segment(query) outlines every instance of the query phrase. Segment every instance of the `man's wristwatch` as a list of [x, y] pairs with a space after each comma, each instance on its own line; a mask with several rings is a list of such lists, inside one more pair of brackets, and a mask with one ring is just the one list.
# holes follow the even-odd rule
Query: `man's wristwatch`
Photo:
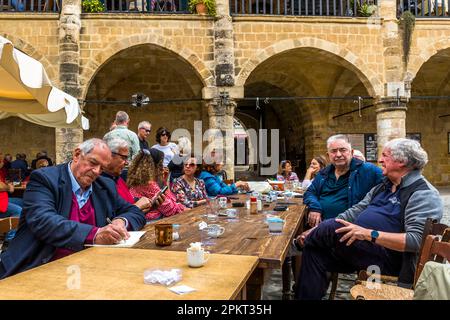
[[377, 239], [379, 236], [379, 232], [375, 230], [372, 230], [371, 233], [371, 242], [375, 243]]

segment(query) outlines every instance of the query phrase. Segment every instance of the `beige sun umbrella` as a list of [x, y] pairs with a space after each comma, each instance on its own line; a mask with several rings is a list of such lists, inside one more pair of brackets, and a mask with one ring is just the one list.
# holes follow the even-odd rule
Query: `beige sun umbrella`
[[7, 39], [0, 36], [0, 119], [15, 116], [40, 125], [52, 127], [81, 127], [86, 130], [89, 128], [89, 120], [83, 116], [79, 105], [77, 99], [53, 86], [48, 77], [42, 64], [19, 50], [14, 48], [11, 42]]

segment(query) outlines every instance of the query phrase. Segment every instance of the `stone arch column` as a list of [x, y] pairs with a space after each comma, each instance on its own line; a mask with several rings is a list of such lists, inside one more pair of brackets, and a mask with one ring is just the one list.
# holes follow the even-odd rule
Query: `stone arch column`
[[[60, 18], [59, 44], [60, 56], [60, 68], [59, 77], [62, 90], [79, 99], [81, 91], [79, 83], [80, 38], [81, 20], [80, 22], [81, 8], [81, 0], [63, 0]], [[81, 128], [77, 129], [65, 128], [55, 128], [56, 154], [56, 162], [60, 163], [68, 160], [69, 156], [76, 146], [83, 141], [83, 131]]]
[[390, 140], [397, 138], [404, 138], [406, 135], [406, 99], [382, 98], [375, 103], [377, 115], [377, 140], [378, 158], [381, 155], [384, 145]]
[[224, 169], [227, 173], [228, 179], [234, 179], [234, 137], [233, 120], [237, 104], [233, 99], [229, 99], [225, 94], [207, 101], [206, 103], [208, 112], [209, 124], [210, 132], [222, 137], [224, 139], [217, 139], [217, 136], [211, 135], [208, 140], [209, 148], [215, 148], [223, 151], [224, 159]]

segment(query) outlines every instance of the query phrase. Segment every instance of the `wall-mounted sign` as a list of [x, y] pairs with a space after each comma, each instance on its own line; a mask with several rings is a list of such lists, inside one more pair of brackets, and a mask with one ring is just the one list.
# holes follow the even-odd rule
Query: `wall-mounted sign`
[[364, 134], [365, 146], [365, 153], [366, 161], [377, 161], [377, 135], [374, 133], [367, 133], [369, 134]]

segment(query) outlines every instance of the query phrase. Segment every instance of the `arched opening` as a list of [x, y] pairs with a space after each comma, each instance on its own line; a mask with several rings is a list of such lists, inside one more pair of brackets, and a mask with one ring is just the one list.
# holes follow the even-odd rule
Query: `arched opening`
[[[183, 58], [171, 51], [153, 44], [143, 44], [124, 49], [113, 56], [103, 64], [90, 83], [86, 97], [87, 103], [84, 109], [91, 121], [91, 130], [85, 134], [86, 138], [95, 137], [102, 137], [108, 131], [117, 111], [122, 110], [127, 112], [131, 119], [129, 129], [133, 131], [137, 130], [138, 123], [144, 120], [149, 121], [152, 125], [152, 132], [148, 139], [150, 147], [155, 143], [155, 133], [158, 127], [164, 126], [171, 131], [180, 128], [188, 129], [193, 135], [194, 120], [203, 120], [203, 126], [207, 126], [207, 114], [204, 104], [200, 101], [173, 102], [169, 100], [178, 99], [198, 99], [202, 98], [201, 91], [204, 86], [200, 77], [192, 66]], [[138, 108], [131, 106], [130, 100], [134, 93], [142, 93], [150, 98], [150, 103]], [[88, 101], [108, 101], [111, 103], [96, 103]], [[114, 104], [118, 101], [126, 101], [122, 104]]]
[[[421, 144], [428, 153], [429, 158], [429, 162], [424, 171], [425, 176], [436, 185], [450, 185], [450, 174], [448, 164], [450, 160], [450, 100], [447, 98], [440, 99], [432, 98], [434, 96], [450, 96], [450, 47], [440, 51], [423, 64], [417, 73], [411, 85], [411, 95], [413, 99], [408, 104], [406, 123], [406, 129], [407, 135], [413, 135], [421, 140]], [[414, 97], [425, 97], [420, 100]]]
[[[376, 117], [374, 109], [368, 109], [362, 112], [360, 117], [358, 113], [352, 113], [347, 116], [334, 117], [355, 109], [359, 107], [352, 97], [356, 96], [369, 97], [369, 92], [373, 92], [373, 88], [366, 88], [367, 79], [361, 79], [361, 75], [354, 66], [350, 67], [344, 59], [336, 55], [317, 48], [305, 47], [284, 51], [265, 60], [252, 71], [245, 83], [245, 97], [260, 97], [259, 101], [249, 100], [240, 101], [238, 105], [238, 112], [247, 114], [255, 120], [246, 126], [250, 128], [279, 129], [278, 151], [279, 157], [278, 161], [285, 159], [290, 160], [295, 170], [299, 176], [303, 176], [310, 159], [315, 156], [326, 152], [325, 140], [331, 135], [338, 133], [355, 134], [376, 133]], [[318, 99], [318, 97], [325, 98], [337, 97], [345, 99]], [[316, 97], [316, 99], [300, 99], [300, 97]], [[368, 104], [371, 100], [367, 99], [364, 103]], [[286, 99], [281, 97], [291, 97]]]

